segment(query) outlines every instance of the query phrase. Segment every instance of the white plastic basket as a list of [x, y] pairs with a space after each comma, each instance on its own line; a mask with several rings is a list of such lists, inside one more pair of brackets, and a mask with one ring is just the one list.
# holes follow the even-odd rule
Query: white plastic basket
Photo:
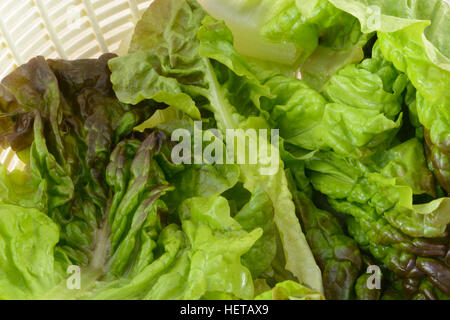
[[[0, 0], [0, 79], [2, 79], [18, 66], [39, 55], [49, 58], [75, 59], [82, 58], [94, 58], [106, 52], [123, 53], [133, 31], [135, 24], [153, 0]], [[20, 163], [17, 157], [8, 149], [0, 151], [0, 164], [7, 165], [9, 170], [20, 167]]]

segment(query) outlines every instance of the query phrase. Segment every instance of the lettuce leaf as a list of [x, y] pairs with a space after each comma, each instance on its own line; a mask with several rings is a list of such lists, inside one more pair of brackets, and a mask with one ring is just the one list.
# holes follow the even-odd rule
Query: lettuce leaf
[[325, 300], [322, 294], [321, 294], [288, 279], [287, 281], [279, 283], [271, 290], [266, 292], [262, 293], [255, 298], [255, 300]]
[[147, 267], [139, 274], [124, 284], [117, 281], [105, 285], [95, 297], [97, 299], [127, 299], [139, 297], [138, 293], [148, 288], [142, 299], [199, 299], [212, 293], [225, 293], [241, 299], [250, 299], [253, 295], [253, 286], [250, 271], [241, 264], [240, 257], [251, 248], [254, 243], [262, 234], [262, 229], [255, 229], [248, 233], [242, 229], [239, 223], [230, 216], [230, 209], [225, 198], [218, 196], [207, 198], [200, 197], [187, 199], [180, 207], [179, 211], [183, 233], [174, 225], [170, 225], [163, 230], [158, 241], [163, 243], [166, 253]]
[[[128, 86], [123, 84], [120, 79], [131, 79], [143, 86], [150, 85], [143, 78], [136, 75], [135, 70], [119, 66], [129, 64], [134, 60], [158, 70], [165, 70], [166, 74], [177, 81], [183, 91], [193, 97], [201, 107], [212, 112], [219, 129], [223, 133], [228, 129], [260, 128], [255, 124], [265, 120], [250, 116], [247, 118], [239, 114], [237, 109], [231, 103], [234, 92], [227, 88], [227, 84], [234, 83], [226, 80], [239, 78], [247, 86], [240, 92], [241, 102], [254, 104], [253, 108], [257, 112], [259, 98], [265, 90], [251, 73], [244, 60], [239, 59], [233, 48], [231, 34], [224, 25], [207, 16], [201, 27], [199, 16], [203, 19], [204, 13], [194, 1], [173, 1], [156, 1], [148, 12], [141, 24], [137, 26], [136, 35], [131, 46], [140, 50], [123, 57], [112, 60], [110, 66], [113, 74], [112, 78], [116, 91], [129, 90]], [[254, 193], [258, 185], [270, 196], [274, 210], [274, 219], [282, 240], [287, 263], [286, 268], [294, 273], [300, 282], [304, 283], [317, 290], [322, 290], [320, 271], [316, 264], [302, 232], [300, 225], [295, 215], [295, 211], [287, 185], [281, 162], [276, 174], [267, 176], [261, 175], [261, 168], [257, 165], [240, 165], [245, 188]], [[167, 59], [155, 62], [148, 51], [167, 46], [170, 42], [148, 39], [164, 31], [146, 32], [145, 39], [141, 39], [139, 30], [143, 30], [152, 22], [144, 22], [156, 15], [159, 20], [176, 16], [182, 20], [192, 16], [189, 23], [176, 26], [184, 29], [187, 36], [183, 37], [185, 46], [180, 43], [168, 54]], [[168, 33], [176, 33], [171, 24], [163, 23], [153, 27], [162, 28]], [[191, 38], [198, 32], [199, 40]], [[215, 37], [214, 48], [209, 44]], [[239, 135], [237, 139], [245, 139], [245, 135]], [[180, 55], [190, 59], [178, 59]], [[123, 70], [130, 74], [124, 75]], [[184, 68], [184, 73], [178, 73]], [[192, 75], [186, 78], [184, 74]], [[276, 152], [274, 147], [271, 152]]]
[[[340, 103], [331, 103], [322, 95], [311, 88], [302, 80], [291, 78], [281, 75], [276, 75], [265, 81], [265, 85], [271, 88], [274, 99], [263, 99], [262, 107], [270, 113], [271, 119], [280, 130], [280, 134], [286, 142], [308, 150], [333, 150], [340, 154], [358, 158], [365, 157], [373, 153], [373, 149], [380, 145], [389, 141], [402, 123], [401, 115], [395, 122], [384, 115], [381, 102], [378, 107], [372, 108], [366, 105], [348, 105]], [[389, 112], [391, 114], [399, 111], [398, 105], [394, 105], [394, 110]], [[335, 96], [331, 92], [335, 89], [330, 87], [330, 95]], [[351, 99], [341, 98], [341, 101]], [[369, 97], [373, 100], [373, 94]]]
[[292, 191], [298, 215], [300, 217], [306, 232], [306, 237], [316, 259], [322, 271], [325, 297], [331, 300], [350, 300], [353, 296], [353, 287], [362, 267], [362, 259], [356, 242], [345, 234], [338, 221], [332, 214], [324, 210], [318, 209], [312, 201], [307, 197], [305, 193], [300, 191], [293, 184]]
[[330, 152], [318, 154], [312, 159], [307, 161], [307, 168], [312, 171], [311, 182], [315, 189], [325, 194], [335, 201], [336, 205], [345, 199], [345, 205], [350, 202], [347, 208], [341, 207], [340, 210], [352, 215], [359, 215], [375, 217], [382, 215], [393, 225], [406, 234], [415, 237], [444, 237], [446, 233], [446, 228], [450, 218], [448, 210], [449, 198], [436, 199], [425, 205], [413, 205], [413, 189], [403, 179], [387, 178], [378, 172], [353, 159], [342, 158]]
[[391, 63], [387, 61], [382, 55], [379, 48], [378, 42], [376, 42], [372, 51], [372, 57], [368, 59], [364, 59], [359, 65], [349, 65], [339, 71], [324, 85], [323, 92], [326, 97], [333, 102], [347, 105], [361, 109], [365, 109], [376, 110], [386, 115], [387, 118], [393, 119], [402, 111], [403, 96], [408, 80], [406, 76], [402, 73], [397, 71]]
[[25, 209], [19, 206], [0, 204], [0, 247], [3, 252], [0, 259], [0, 300], [11, 300], [37, 299], [45, 294], [64, 278], [61, 261], [55, 260], [54, 251], [59, 239], [59, 228], [50, 218], [43, 213], [35, 209]]
[[[25, 164], [23, 170], [11, 172], [0, 167], [0, 299], [320, 299], [449, 299], [448, 245], [450, 165], [449, 64], [450, 50], [448, 43], [449, 6], [445, 1], [402, 0], [392, 3], [380, 0], [260, 0], [155, 0], [136, 26], [128, 54], [120, 57], [108, 53], [97, 59], [66, 61], [36, 57], [14, 71], [0, 83], [0, 145], [14, 150]], [[191, 163], [180, 163], [172, 160], [172, 153], [181, 149], [169, 138], [179, 128], [193, 135], [194, 155], [189, 152]], [[217, 164], [197, 155], [199, 134], [203, 149], [211, 139], [235, 164]], [[361, 273], [365, 266], [379, 264], [383, 271], [383, 288], [372, 292], [365, 287], [369, 275]], [[72, 291], [68, 285], [72, 268], [80, 270], [81, 289]], [[234, 130], [233, 144], [229, 139], [230, 129]], [[260, 146], [255, 155], [249, 146]], [[265, 130], [276, 129], [268, 137]]]
[[223, 1], [211, 0], [200, 0], [199, 2], [208, 13], [215, 18], [224, 21], [233, 34], [234, 38], [234, 45], [240, 54], [254, 60], [268, 62], [277, 65], [283, 65], [290, 68], [292, 73], [318, 48], [327, 48], [334, 52], [353, 50], [357, 46], [361, 52], [361, 46], [367, 39], [360, 41], [363, 37], [358, 20], [344, 11], [337, 9], [332, 3], [327, 0], [318, 1], [314, 0], [302, 1], [289, 0], [277, 1], [258, 1], [246, 0], [242, 1], [230, 0]]
[[258, 1], [243, 1], [229, 0], [225, 1], [209, 0], [200, 0], [199, 3], [210, 15], [217, 19], [225, 21], [228, 28], [232, 31], [234, 38], [234, 45], [237, 51], [242, 55], [289, 65], [294, 64], [299, 57], [300, 53], [293, 43], [279, 41], [278, 43], [269, 40], [261, 34], [261, 28], [294, 3], [294, 0], [285, 0], [274, 2], [270, 0]]
[[[363, 33], [377, 31], [378, 39], [381, 50], [386, 59], [392, 62], [397, 69], [404, 72], [417, 90], [417, 109], [420, 121], [429, 133], [429, 145], [438, 149], [433, 151], [434, 159], [445, 157], [450, 157], [449, 145], [450, 137], [450, 123], [449, 106], [450, 96], [446, 89], [450, 84], [450, 48], [448, 44], [448, 35], [447, 31], [450, 21], [449, 3], [440, 0], [423, 2], [419, 0], [411, 1], [398, 1], [394, 4], [388, 4], [384, 1], [370, 0], [355, 0], [349, 1], [329, 0], [337, 7], [353, 15], [359, 19]], [[448, 190], [448, 176], [445, 172], [439, 176], [442, 185]], [[437, 170], [441, 169], [438, 162], [434, 161], [438, 166]], [[447, 171], [444, 164], [443, 169]]]
[[256, 189], [251, 198], [235, 216], [235, 220], [248, 232], [258, 227], [262, 228], [263, 234], [260, 239], [258, 239], [250, 250], [246, 254], [242, 256], [242, 261], [243, 265], [247, 266], [251, 272], [254, 279], [258, 278], [261, 274], [269, 269], [273, 260], [275, 259], [277, 247], [276, 238], [276, 227], [273, 218], [273, 210], [269, 196], [261, 189]]
[[[347, 215], [346, 224], [350, 234], [362, 250], [368, 252], [397, 276], [412, 282], [419, 282], [425, 279], [432, 281], [435, 288], [448, 295], [448, 286], [444, 284], [449, 273], [448, 267], [444, 266], [442, 261], [446, 254], [447, 227], [449, 223], [449, 198], [435, 199], [423, 204], [416, 204], [412, 192], [422, 192], [422, 183], [415, 179], [418, 172], [426, 171], [424, 161], [416, 162], [416, 156], [424, 158], [421, 145], [416, 139], [393, 148], [387, 152], [386, 159], [379, 161], [377, 165], [372, 166], [353, 159], [341, 157], [331, 152], [316, 153], [313, 158], [305, 160], [313, 188], [326, 195], [329, 204], [335, 211]], [[424, 274], [424, 267], [418, 263], [425, 256], [433, 259], [433, 266]], [[410, 157], [408, 153], [414, 150], [414, 144], [420, 153]], [[429, 181], [429, 173], [416, 178]], [[417, 292], [418, 288], [414, 287], [411, 292]], [[403, 150], [401, 155], [396, 153]], [[412, 176], [408, 178], [408, 171]], [[422, 167], [417, 165], [422, 163]]]
[[[275, 213], [275, 222], [279, 231], [283, 245], [286, 258], [286, 269], [292, 272], [300, 282], [308, 285], [313, 289], [321, 291], [322, 287], [320, 273], [317, 266], [314, 261], [297, 218], [295, 216], [295, 211], [287, 185], [286, 178], [282, 169], [282, 162], [274, 175], [261, 175], [261, 168], [249, 165], [244, 165], [241, 167], [244, 177], [244, 186], [251, 191], [255, 190], [256, 186], [263, 188], [271, 198]], [[233, 107], [229, 103], [227, 97], [227, 92], [224, 93], [215, 75], [215, 71], [212, 64], [208, 62], [206, 75], [211, 84], [211, 94], [210, 99], [219, 128], [236, 129], [242, 128], [242, 124], [239, 123], [239, 117]], [[203, 32], [214, 32], [218, 29], [224, 28], [224, 24], [216, 23], [212, 20], [205, 20]], [[217, 59], [226, 65], [226, 60], [230, 55], [225, 52], [220, 55], [216, 54], [213, 58]], [[200, 55], [209, 54], [203, 51], [201, 45], [200, 50]], [[272, 146], [271, 151], [272, 155], [276, 154], [276, 150]], [[202, 44], [202, 32], [199, 32], [200, 40]], [[239, 70], [233, 70], [238, 76], [240, 74]], [[238, 139], [245, 139], [245, 136], [238, 136]], [[216, 46], [216, 50], [222, 48]], [[258, 128], [258, 126], [253, 126], [253, 128]], [[265, 139], [260, 136], [259, 139]]]

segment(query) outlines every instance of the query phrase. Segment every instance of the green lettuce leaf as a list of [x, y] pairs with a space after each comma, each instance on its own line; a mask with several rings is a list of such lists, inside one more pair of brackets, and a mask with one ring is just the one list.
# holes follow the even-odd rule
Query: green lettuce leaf
[[[160, 29], [150, 34], [161, 34], [161, 27], [166, 32], [175, 34], [180, 32], [180, 28], [185, 35], [182, 42], [169, 53], [166, 60], [155, 61], [149, 52], [170, 45], [170, 41], [153, 41], [152, 36], [141, 39], [137, 37], [130, 47], [139, 50], [124, 57], [110, 61], [115, 89], [119, 91], [130, 89], [121, 83], [120, 78], [134, 79], [140, 85], [149, 86], [145, 79], [136, 75], [134, 70], [120, 66], [133, 62], [161, 70], [165, 70], [165, 74], [177, 80], [178, 86], [197, 101], [197, 105], [213, 113], [218, 128], [224, 134], [226, 129], [238, 129], [259, 128], [264, 119], [250, 115], [246, 117], [239, 114], [236, 106], [231, 103], [236, 97], [235, 92], [228, 88], [227, 84], [235, 83], [233, 79], [240, 78], [246, 87], [240, 91], [241, 103], [254, 105], [252, 109], [258, 114], [258, 101], [263, 92], [267, 92], [252, 75], [244, 60], [239, 59], [232, 46], [232, 36], [223, 23], [217, 22], [211, 18], [206, 18], [202, 27], [199, 22], [205, 15], [194, 1], [155, 1], [143, 20], [151, 20], [153, 16], [166, 21], [175, 16], [190, 23], [179, 25], [161, 23], [154, 27]], [[261, 174], [262, 167], [257, 165], [240, 165], [242, 179], [246, 189], [253, 193], [258, 185], [270, 196], [274, 210], [274, 219], [281, 237], [287, 262], [286, 268], [295, 274], [300, 281], [317, 290], [321, 290], [320, 271], [314, 260], [295, 214], [295, 210], [280, 161], [279, 168], [274, 168], [277, 173], [265, 176]], [[237, 140], [242, 142], [246, 135], [239, 135]], [[145, 26], [153, 23], [143, 21], [140, 25]], [[179, 55], [186, 56], [186, 60], [178, 59]], [[192, 38], [198, 33], [199, 39]], [[271, 152], [276, 152], [275, 148], [271, 148]], [[123, 71], [130, 73], [124, 76]], [[211, 43], [216, 44], [212, 48]]]
[[[281, 162], [273, 175], [262, 175], [261, 167], [249, 165], [240, 165], [244, 178], [244, 185], [251, 193], [259, 185], [271, 198], [275, 213], [275, 222], [280, 234], [286, 258], [286, 269], [290, 271], [298, 278], [300, 282], [308, 285], [315, 290], [321, 291], [322, 287], [320, 273], [314, 261], [299, 223], [295, 215], [295, 208], [292, 202], [290, 193], [287, 186], [287, 182]], [[211, 86], [209, 96], [218, 126], [220, 129], [260, 128], [260, 124], [252, 125], [250, 121], [259, 122], [256, 117], [242, 121], [237, 111], [229, 102], [227, 98], [232, 92], [224, 92], [216, 75], [221, 69], [214, 70], [214, 66], [211, 62], [207, 62], [206, 77], [209, 81]], [[212, 32], [220, 34], [216, 30], [222, 30], [225, 26], [210, 19], [205, 21], [204, 25], [199, 34], [201, 45], [199, 54], [208, 56], [212, 53], [203, 51], [203, 40], [202, 35], [207, 32]], [[217, 53], [212, 58], [230, 67], [226, 62], [229, 55], [226, 51], [220, 54], [221, 46], [216, 48]], [[272, 155], [277, 154], [273, 145], [270, 150]], [[241, 72], [233, 70], [239, 76]], [[237, 139], [246, 139], [243, 135]], [[259, 136], [259, 140], [266, 138]], [[261, 159], [258, 163], [265, 163]]]
[[342, 68], [348, 65], [358, 63], [364, 58], [364, 53], [361, 45], [365, 42], [365, 38], [360, 44], [348, 49], [336, 50], [323, 46], [319, 46], [305, 61], [300, 68], [301, 79], [308, 83], [313, 88], [319, 91], [322, 91], [324, 85], [329, 79], [333, 75]]
[[225, 1], [209, 0], [200, 0], [199, 2], [206, 11], [215, 18], [226, 22], [227, 27], [232, 31], [234, 38], [233, 44], [238, 52], [242, 55], [275, 62], [281, 64], [291, 65], [295, 63], [301, 53], [292, 42], [284, 42], [280, 41], [276, 42], [271, 41], [262, 34], [261, 29], [279, 14], [294, 4], [294, 0], [284, 0], [274, 2], [270, 0], [258, 1], [245, 0], [243, 1], [229, 0]]
[[258, 239], [250, 250], [246, 254], [242, 256], [242, 261], [243, 265], [248, 267], [251, 272], [254, 279], [258, 278], [261, 274], [269, 269], [273, 260], [275, 259], [277, 247], [276, 236], [276, 227], [273, 218], [273, 210], [269, 196], [265, 192], [260, 189], [256, 189], [248, 203], [235, 215], [235, 219], [243, 228], [245, 230], [249, 232], [257, 227], [261, 227], [263, 231], [263, 235]]
[[332, 76], [323, 89], [324, 95], [331, 101], [362, 109], [376, 110], [383, 113], [390, 119], [392, 119], [399, 114], [402, 109], [403, 97], [402, 95], [407, 84], [407, 79], [405, 75], [397, 71], [392, 64], [384, 59], [380, 52], [377, 41], [374, 46], [371, 59], [366, 59], [359, 65], [350, 65], [342, 69]]
[[[362, 108], [358, 105], [347, 105], [340, 103], [331, 103], [322, 95], [311, 88], [302, 80], [286, 77], [282, 75], [275, 75], [263, 83], [271, 89], [274, 99], [263, 99], [262, 108], [270, 113], [271, 119], [280, 130], [280, 134], [286, 142], [308, 150], [333, 150], [340, 154], [358, 158], [364, 157], [373, 153], [372, 149], [383, 143], [387, 143], [400, 126], [402, 121], [401, 115], [396, 122], [388, 118], [380, 107], [371, 108], [366, 105]], [[395, 108], [398, 114], [398, 108], [396, 104]]]
[[[179, 210], [183, 233], [174, 225], [169, 226], [162, 232], [160, 237], [166, 236], [165, 240], [161, 237], [157, 242], [167, 241], [164, 247], [167, 252], [140, 273], [140, 274], [123, 284], [119, 281], [105, 285], [95, 297], [97, 299], [127, 299], [141, 297], [137, 294], [147, 289], [143, 299], [157, 300], [162, 299], [201, 299], [217, 293], [227, 294], [242, 299], [249, 299], [253, 297], [253, 286], [250, 271], [242, 265], [240, 257], [249, 250], [262, 233], [262, 229], [255, 229], [248, 233], [230, 215], [230, 209], [225, 198], [218, 196], [214, 196], [210, 198], [191, 198], [184, 201]], [[173, 237], [174, 232], [179, 236]]]
[[230, 217], [230, 209], [225, 198], [219, 197], [213, 197], [208, 199], [202, 198], [196, 198], [188, 199], [183, 205], [181, 211], [183, 226], [192, 248], [190, 255], [191, 259], [191, 267], [186, 288], [185, 298], [192, 299], [199, 299], [205, 292], [226, 292], [242, 299], [250, 299], [253, 295], [253, 284], [249, 270], [242, 265], [240, 257], [247, 252], [263, 233], [261, 229], [255, 229], [248, 233], [244, 231], [238, 222]]
[[428, 169], [422, 143], [417, 138], [413, 138], [386, 151], [379, 151], [373, 158], [381, 174], [387, 178], [395, 178], [404, 180], [406, 184], [410, 186], [414, 194], [421, 194], [426, 193], [432, 196], [436, 196], [435, 183], [434, 178], [430, 170]]
[[[377, 31], [379, 45], [384, 56], [400, 71], [404, 72], [417, 90], [417, 109], [419, 120], [429, 132], [429, 145], [437, 147], [438, 150], [433, 151], [434, 159], [445, 157], [450, 157], [449, 145], [450, 137], [450, 123], [449, 106], [450, 96], [446, 89], [450, 84], [450, 50], [447, 30], [450, 23], [450, 15], [449, 4], [445, 1], [436, 0], [427, 2], [418, 0], [412, 1], [402, 0], [391, 4], [383, 1], [371, 0], [355, 0], [349, 1], [329, 0], [337, 7], [353, 15], [359, 19], [363, 33]], [[441, 184], [448, 190], [448, 174], [439, 175]], [[436, 162], [438, 171], [442, 168]], [[447, 171], [444, 164], [442, 170]]]
[[256, 300], [325, 300], [322, 294], [321, 294], [299, 284], [293, 281], [288, 280], [284, 282], [279, 283], [271, 290], [263, 293], [254, 298]]
[[0, 247], [3, 252], [0, 259], [0, 300], [11, 300], [38, 299], [62, 280], [64, 276], [61, 261], [56, 261], [54, 254], [55, 247], [59, 239], [59, 228], [49, 217], [35, 209], [27, 209], [12, 205], [0, 204]]
[[199, 2], [208, 13], [215, 18], [224, 21], [233, 34], [234, 38], [234, 45], [240, 54], [254, 60], [268, 62], [273, 66], [280, 65], [289, 66], [292, 74], [318, 47], [329, 49], [334, 52], [352, 50], [357, 46], [361, 52], [361, 46], [368, 39], [362, 40], [363, 36], [360, 30], [359, 21], [349, 14], [337, 8], [327, 0], [315, 1], [297, 1], [293, 0], [273, 1], [258, 1], [246, 0], [242, 1], [230, 0], [223, 1], [211, 0], [200, 0]]
[[[358, 161], [339, 157], [330, 152], [316, 155], [313, 159], [307, 161], [307, 168], [312, 171], [311, 176], [311, 182], [315, 189], [325, 194], [332, 199], [337, 200], [336, 204], [341, 203], [340, 211], [353, 215], [360, 215], [376, 217], [381, 214], [394, 226], [410, 236], [417, 237], [442, 237], [446, 235], [446, 230], [450, 217], [448, 209], [450, 198], [443, 198], [434, 200], [424, 205], [413, 205], [413, 189], [401, 179], [393, 178], [387, 178]], [[348, 209], [343, 208], [348, 204]]]

